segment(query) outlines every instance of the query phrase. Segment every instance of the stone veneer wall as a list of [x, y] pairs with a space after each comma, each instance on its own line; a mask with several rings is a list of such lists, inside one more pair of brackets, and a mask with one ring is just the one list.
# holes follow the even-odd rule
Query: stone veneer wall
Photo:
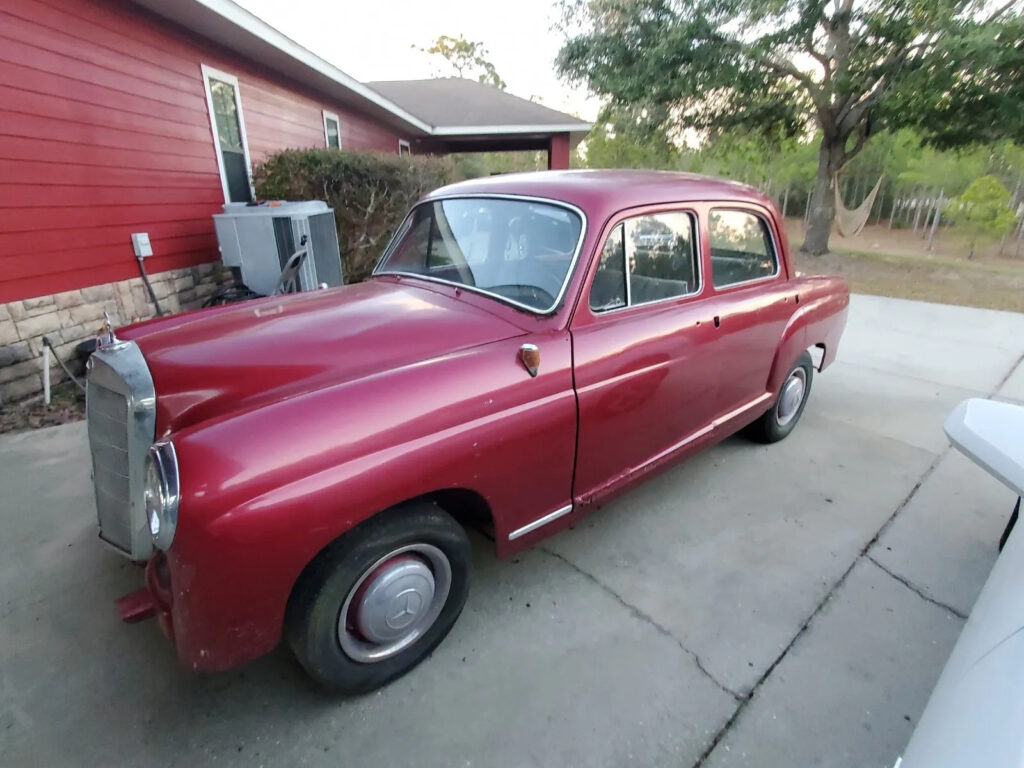
[[[0, 304], [0, 404], [27, 398], [42, 392], [42, 366], [43, 337], [47, 337], [60, 357], [77, 376], [84, 371], [83, 361], [76, 354], [76, 346], [84, 340], [94, 336], [102, 324], [105, 310], [116, 327], [153, 317], [157, 314], [140, 276], [115, 283], [84, 288], [52, 295]], [[223, 283], [231, 281], [231, 272], [219, 262], [163, 272], [150, 276], [150, 281], [165, 315], [198, 308]], [[58, 383], [67, 377], [51, 355], [51, 384]]]

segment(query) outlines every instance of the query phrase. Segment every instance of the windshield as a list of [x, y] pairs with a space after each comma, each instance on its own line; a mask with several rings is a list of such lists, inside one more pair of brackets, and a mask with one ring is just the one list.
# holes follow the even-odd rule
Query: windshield
[[407, 218], [373, 274], [396, 273], [414, 274], [458, 284], [505, 299], [509, 302], [537, 312], [549, 312], [557, 305], [568, 277], [582, 232], [583, 223], [580, 214], [559, 205], [523, 200], [488, 198], [453, 198], [420, 204]]

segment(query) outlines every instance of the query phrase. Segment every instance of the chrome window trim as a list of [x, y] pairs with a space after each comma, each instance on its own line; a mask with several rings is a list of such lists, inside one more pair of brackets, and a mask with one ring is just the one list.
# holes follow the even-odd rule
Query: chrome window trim
[[[616, 229], [620, 229], [622, 244], [624, 274], [626, 289], [626, 303], [624, 309], [633, 306], [632, 297], [632, 291], [631, 287], [632, 283], [629, 267], [629, 255], [626, 244], [625, 224], [626, 220], [622, 220], [616, 225]], [[608, 310], [613, 311], [616, 309], [621, 309], [624, 307], [613, 307]], [[588, 306], [589, 304], [589, 291], [588, 293]], [[593, 281], [591, 281], [591, 288], [593, 285]]]
[[[711, 281], [715, 292], [724, 291], [741, 286], [746, 286], [775, 279], [781, 272], [781, 261], [779, 257], [780, 252], [773, 228], [765, 216], [758, 212], [750, 209], [724, 206], [725, 207], [709, 207], [708, 211], [709, 231], [709, 264], [711, 268]], [[712, 252], [710, 241], [710, 218], [713, 213], [720, 210], [725, 211], [731, 211], [749, 214], [759, 219], [767, 230], [773, 253], [772, 254], [775, 268], [772, 274], [749, 279], [744, 281], [718, 286], [714, 285], [714, 272]]]
[[[637, 304], [633, 304], [630, 286], [631, 280], [628, 265], [629, 261], [628, 252], [625, 256], [627, 295], [627, 304], [622, 306], [598, 310], [590, 307], [589, 300], [590, 290], [587, 291], [587, 305], [594, 316], [603, 316], [640, 307], [649, 307], [683, 299], [693, 299], [703, 295], [706, 288], [706, 283], [703, 272], [703, 262], [700, 247], [700, 228], [699, 217], [694, 209], [670, 209], [652, 213], [640, 214], [620, 220], [615, 226], [616, 228], [632, 218], [663, 213], [684, 213], [690, 217], [693, 228], [697, 274], [699, 286], [696, 291]], [[625, 237], [623, 229], [623, 240], [625, 249]], [[588, 287], [593, 288], [593, 279]]]
[[[382, 253], [370, 276], [393, 275], [410, 277], [455, 287], [495, 299], [501, 302], [539, 316], [548, 316], [554, 314], [560, 309], [570, 282], [574, 274], [588, 227], [588, 219], [582, 209], [570, 203], [550, 198], [511, 194], [486, 193], [476, 194], [467, 193], [446, 195], [426, 198], [413, 206]], [[461, 199], [499, 199], [548, 204], [571, 211], [580, 217], [581, 227], [579, 237], [560, 289], [551, 307], [541, 310], [478, 287], [419, 273], [396, 270], [380, 271], [380, 267], [392, 251], [399, 238], [399, 233], [406, 233], [413, 214], [420, 206], [430, 203]]]

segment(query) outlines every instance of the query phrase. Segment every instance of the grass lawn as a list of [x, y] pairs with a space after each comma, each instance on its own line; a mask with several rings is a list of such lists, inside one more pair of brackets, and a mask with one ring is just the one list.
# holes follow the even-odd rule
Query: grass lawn
[[951, 304], [1024, 312], [1024, 249], [1019, 257], [1014, 257], [1012, 244], [1005, 248], [1005, 255], [999, 257], [994, 246], [980, 251], [971, 261], [966, 258], [967, 248], [949, 232], [940, 233], [933, 251], [926, 251], [924, 239], [909, 230], [889, 230], [883, 225], [869, 226], [855, 238], [844, 238], [834, 234], [831, 239], [832, 252], [820, 257], [808, 257], [797, 250], [803, 240], [803, 222], [799, 219], [787, 219], [787, 232], [797, 269], [808, 274], [840, 274], [846, 278], [854, 292]]

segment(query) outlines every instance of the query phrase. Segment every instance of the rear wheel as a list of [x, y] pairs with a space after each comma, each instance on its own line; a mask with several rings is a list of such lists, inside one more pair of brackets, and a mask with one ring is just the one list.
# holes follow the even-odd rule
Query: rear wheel
[[783, 381], [773, 407], [750, 426], [749, 433], [754, 439], [767, 443], [773, 443], [783, 439], [794, 429], [801, 416], [810, 392], [813, 375], [813, 360], [808, 352], [804, 351], [794, 364]]
[[301, 665], [313, 679], [330, 690], [350, 694], [368, 692], [404, 674], [421, 662], [445, 638], [461, 612], [468, 595], [469, 543], [463, 528], [435, 504], [423, 502], [400, 506], [377, 515], [343, 536], [317, 557], [300, 578], [289, 602], [286, 615], [285, 637]]

